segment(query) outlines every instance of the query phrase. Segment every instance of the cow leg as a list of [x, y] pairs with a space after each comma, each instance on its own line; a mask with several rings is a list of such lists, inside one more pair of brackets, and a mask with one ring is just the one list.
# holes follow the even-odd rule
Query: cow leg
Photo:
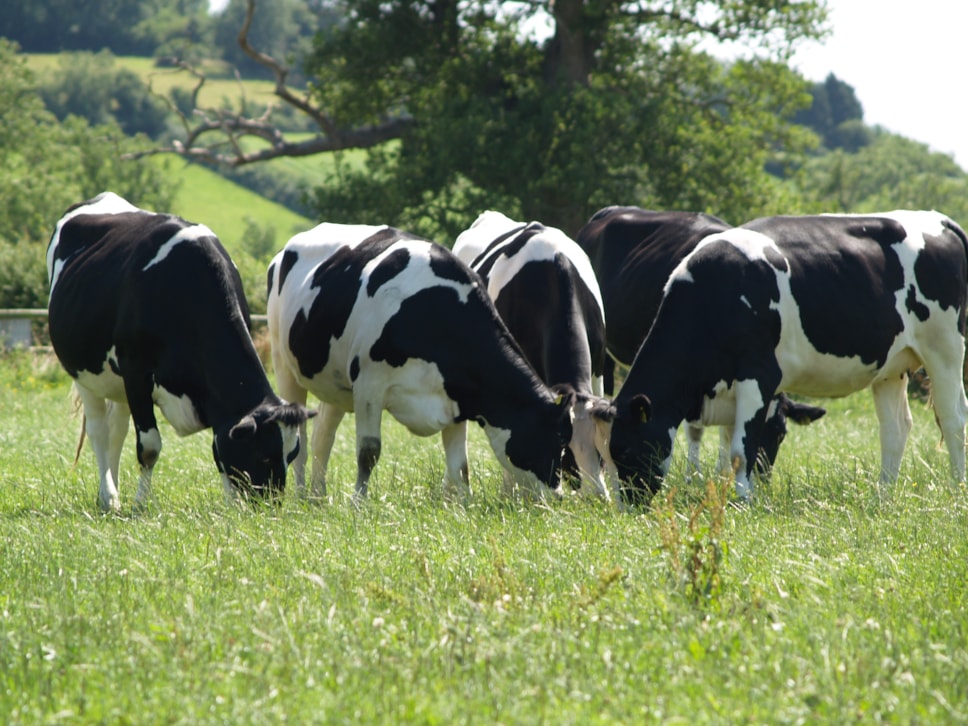
[[717, 462], [717, 473], [721, 476], [727, 476], [733, 474], [732, 468], [733, 464], [730, 454], [734, 432], [734, 426], [727, 425], [725, 426], [720, 426], [720, 443]]
[[443, 485], [444, 496], [450, 498], [456, 496], [457, 500], [464, 504], [470, 496], [468, 462], [467, 457], [467, 427], [466, 420], [446, 426], [441, 432], [442, 441], [445, 452], [446, 470]]
[[907, 396], [907, 374], [876, 382], [872, 386], [875, 408], [879, 424], [879, 432], [881, 448], [881, 469], [879, 482], [883, 494], [885, 489], [895, 482], [898, 476], [903, 452], [908, 436], [913, 424]]
[[356, 414], [356, 444], [358, 473], [353, 500], [358, 506], [366, 497], [368, 492], [368, 481], [379, 459], [381, 451], [380, 422], [383, 409], [363, 392], [365, 387], [358, 380], [354, 390], [354, 407]]
[[953, 484], [960, 484], [966, 481], [965, 427], [968, 416], [968, 401], [966, 397], [962, 378], [965, 351], [963, 338], [959, 335], [951, 337], [951, 346], [943, 346], [937, 340], [934, 354], [924, 361], [925, 368], [931, 382], [932, 400], [937, 420], [949, 454], [951, 480]]
[[142, 381], [125, 378], [125, 391], [135, 429], [137, 440], [136, 455], [140, 467], [139, 480], [134, 503], [136, 508], [142, 508], [147, 505], [151, 497], [151, 482], [153, 469], [160, 455], [162, 443], [155, 415], [152, 394], [153, 383], [147, 374]]
[[[320, 402], [319, 413], [313, 426], [312, 445], [312, 476], [310, 497], [321, 499], [326, 496], [326, 481], [329, 462], [334, 445], [337, 431], [339, 425], [345, 415], [344, 411], [333, 405]], [[301, 493], [305, 495], [305, 481]], [[306, 465], [304, 456], [302, 465]]]
[[701, 474], [700, 465], [700, 461], [701, 443], [704, 429], [700, 423], [692, 422], [686, 422], [687, 452], [687, 460], [689, 475], [693, 477], [697, 477]]
[[121, 403], [111, 402], [96, 395], [78, 384], [76, 389], [84, 407], [85, 423], [85, 431], [93, 448], [100, 476], [98, 500], [102, 511], [118, 511], [120, 507], [119, 491], [117, 486], [123, 442], [127, 433], [129, 412], [127, 406]]

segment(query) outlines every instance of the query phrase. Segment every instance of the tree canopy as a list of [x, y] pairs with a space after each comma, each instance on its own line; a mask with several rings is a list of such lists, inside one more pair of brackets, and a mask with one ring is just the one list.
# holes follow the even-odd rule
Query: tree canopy
[[[319, 215], [334, 220], [393, 222], [450, 239], [484, 206], [498, 206], [510, 213], [555, 224], [571, 232], [600, 205], [622, 203], [709, 210], [738, 220], [775, 210], [784, 202], [782, 189], [764, 169], [771, 157], [796, 155], [815, 140], [791, 121], [795, 112], [809, 103], [809, 86], [784, 63], [797, 42], [820, 37], [826, 31], [823, 0], [708, 0], [704, 1], [556, 0], [468, 3], [457, 0], [346, 0], [344, 19], [318, 35], [304, 69], [309, 88], [293, 89], [288, 84], [289, 68], [280, 59], [255, 47], [246, 22], [239, 40], [248, 55], [276, 73], [278, 97], [312, 117], [320, 131], [311, 139], [288, 140], [267, 118], [228, 118], [222, 113], [186, 123], [186, 133], [172, 148], [188, 156], [241, 166], [268, 158], [356, 148], [371, 149], [366, 168], [346, 168], [316, 193]], [[723, 42], [744, 50], [725, 63], [699, 45]], [[237, 142], [248, 134], [266, 141], [259, 148]], [[248, 0], [249, 20], [257, 3]], [[237, 141], [224, 145], [225, 133]]]

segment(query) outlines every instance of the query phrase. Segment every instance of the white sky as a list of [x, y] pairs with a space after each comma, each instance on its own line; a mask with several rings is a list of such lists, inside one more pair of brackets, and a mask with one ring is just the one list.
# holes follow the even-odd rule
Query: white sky
[[853, 88], [863, 107], [865, 124], [876, 125], [929, 145], [932, 150], [952, 154], [962, 168], [968, 170], [968, 48], [965, 40], [968, 6], [967, 0], [827, 0], [832, 35], [823, 43], [806, 43], [794, 58], [793, 64], [809, 80], [821, 81], [831, 72]]
[[[809, 80], [822, 81], [831, 72], [853, 88], [863, 107], [864, 121], [929, 145], [932, 150], [953, 155], [962, 168], [968, 170], [968, 121], [963, 114], [968, 113], [968, 44], [964, 36], [968, 21], [968, 0], [827, 0], [832, 35], [824, 42], [804, 44], [794, 58], [793, 64]], [[213, 9], [224, 7], [228, 0], [208, 0]]]

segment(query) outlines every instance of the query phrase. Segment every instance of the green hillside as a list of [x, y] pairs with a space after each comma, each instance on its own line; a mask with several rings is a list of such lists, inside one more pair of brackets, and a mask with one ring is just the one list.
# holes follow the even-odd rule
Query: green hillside
[[172, 212], [189, 220], [206, 224], [216, 233], [230, 251], [236, 250], [248, 227], [254, 224], [261, 229], [271, 227], [275, 232], [277, 249], [281, 247], [291, 235], [314, 226], [314, 221], [293, 212], [285, 207], [227, 180], [212, 170], [171, 157], [159, 158], [159, 163], [165, 164], [180, 184]]

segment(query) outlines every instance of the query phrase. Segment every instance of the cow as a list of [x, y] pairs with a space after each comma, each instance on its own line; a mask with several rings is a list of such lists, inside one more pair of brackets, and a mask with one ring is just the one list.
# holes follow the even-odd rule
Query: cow
[[119, 510], [118, 473], [121, 453], [131, 417], [135, 425], [140, 476], [134, 506], [141, 508], [150, 500], [152, 472], [163, 447], [154, 411], [155, 404], [181, 437], [210, 427], [213, 431], [213, 456], [229, 500], [276, 499], [284, 488], [288, 463], [299, 453], [298, 429], [309, 414], [303, 407], [283, 402], [272, 390], [249, 333], [250, 315], [239, 274], [215, 234], [203, 225], [140, 209], [110, 191], [71, 207], [56, 224], [47, 251], [50, 341], [58, 358], [71, 377], [83, 407], [86, 433], [92, 444], [100, 475], [98, 503], [105, 512]]
[[604, 422], [593, 412], [608, 409], [608, 402], [603, 399], [602, 375], [605, 359], [605, 322], [598, 283], [586, 254], [562, 231], [536, 222], [520, 223], [497, 211], [490, 210], [481, 214], [455, 241], [453, 253], [485, 279], [488, 292], [499, 314], [539, 377], [550, 386], [565, 384], [577, 393], [572, 439], [566, 452], [564, 470], [575, 480], [580, 480], [583, 492], [607, 498], [608, 494], [602, 475], [601, 456], [607, 453]]
[[[589, 256], [601, 288], [606, 320], [607, 348], [611, 357], [606, 368], [606, 394], [614, 394], [614, 360], [625, 366], [631, 365], [658, 312], [666, 282], [673, 271], [706, 236], [728, 230], [731, 226], [721, 219], [704, 213], [673, 211], [654, 211], [632, 206], [610, 206], [597, 211], [578, 233], [577, 242]], [[688, 461], [692, 472], [698, 472], [701, 439], [704, 426], [720, 426], [720, 451], [718, 469], [722, 472], [732, 470], [729, 450], [735, 413], [734, 401], [727, 390], [712, 399], [707, 397], [697, 419], [687, 420]], [[805, 426], [826, 414], [823, 408], [795, 401], [779, 392], [769, 410], [757, 462], [760, 472], [765, 475], [773, 467], [781, 442], [786, 437], [788, 420]]]
[[[441, 245], [389, 226], [323, 224], [292, 237], [268, 268], [268, 319], [273, 362], [280, 391], [291, 400], [305, 402], [308, 390], [320, 400], [320, 414], [312, 433], [313, 468], [310, 495], [318, 498], [326, 495], [326, 471], [338, 424], [346, 413], [355, 411], [357, 474], [353, 503], [366, 499], [369, 479], [381, 453], [380, 421], [384, 409], [417, 436], [441, 433], [446, 459], [444, 494], [469, 497], [466, 437], [468, 420], [482, 424], [494, 453], [522, 495], [541, 498], [561, 496], [558, 478], [562, 449], [572, 437], [570, 416], [575, 392], [555, 393], [539, 380], [489, 300], [481, 278]], [[293, 462], [297, 486], [305, 493], [305, 454]]]
[[897, 478], [904, 446], [912, 424], [906, 389], [908, 372], [923, 366], [932, 381], [934, 410], [948, 449], [952, 480], [963, 481], [965, 474], [965, 425], [968, 408], [962, 381], [966, 295], [968, 291], [968, 241], [962, 228], [938, 212], [901, 210], [879, 214], [766, 217], [704, 238], [671, 274], [655, 320], [616, 399], [609, 447], [627, 498], [640, 501], [659, 488], [676, 428], [683, 419], [694, 418], [702, 397], [729, 388], [735, 397], [734, 433], [730, 454], [737, 459], [736, 494], [745, 502], [753, 497], [752, 470], [770, 405], [778, 390], [820, 397], [838, 397], [871, 387], [880, 430], [881, 460], [879, 491], [881, 495]]

